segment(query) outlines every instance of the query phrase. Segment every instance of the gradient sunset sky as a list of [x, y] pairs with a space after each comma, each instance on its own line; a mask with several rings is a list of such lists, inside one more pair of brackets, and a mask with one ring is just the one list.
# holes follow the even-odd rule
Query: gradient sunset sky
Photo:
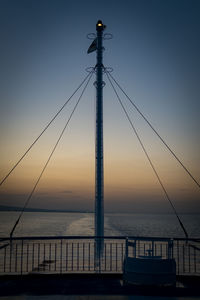
[[[2, 179], [39, 134], [53, 116], [70, 96], [87, 74], [85, 68], [95, 66], [96, 60], [95, 52], [88, 55], [87, 50], [91, 42], [86, 35], [95, 31], [96, 22], [100, 18], [107, 26], [106, 33], [113, 33], [113, 39], [104, 42], [104, 65], [114, 69], [112, 74], [198, 181], [200, 182], [200, 19], [200, 1], [170, 0], [79, 1], [73, 0], [0, 0], [0, 7], [0, 142], [0, 175]], [[139, 144], [126, 118], [105, 75], [104, 78], [104, 147], [105, 187], [105, 210], [113, 212], [171, 212], [171, 208], [165, 197]], [[30, 203], [29, 207], [84, 210], [94, 210], [95, 145], [95, 75], [91, 81]], [[178, 212], [200, 212], [200, 191], [168, 152], [126, 99], [121, 97]], [[31, 190], [80, 94], [74, 98], [8, 179], [0, 188], [0, 205], [22, 206]]]

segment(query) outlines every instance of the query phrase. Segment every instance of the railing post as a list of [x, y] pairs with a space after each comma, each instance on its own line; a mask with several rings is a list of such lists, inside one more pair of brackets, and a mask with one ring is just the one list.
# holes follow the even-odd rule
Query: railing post
[[122, 243], [121, 246], [121, 261], [122, 271], [123, 269], [123, 263], [125, 258], [124, 247], [124, 243]]
[[196, 274], [196, 249], [194, 247], [194, 271]]
[[125, 250], [125, 262], [128, 257], [128, 237], [126, 237]]
[[188, 249], [189, 263], [189, 274], [190, 272], [190, 245], [188, 245]]
[[118, 258], [118, 251], [117, 250], [118, 250], [117, 246], [118, 246], [116, 242], [116, 271], [117, 271], [118, 263], [117, 264]]
[[23, 272], [23, 240], [22, 238], [21, 251], [21, 276]]
[[90, 272], [90, 245], [91, 245], [89, 241], [89, 245], [88, 256], [89, 265], [88, 269]]
[[62, 240], [61, 238], [60, 249], [60, 273], [62, 273]]
[[7, 249], [5, 246], [4, 251], [4, 274], [6, 271], [6, 266], [7, 254], [6, 256], [7, 252], [6, 249]]
[[13, 247], [12, 242], [11, 240], [10, 247], [10, 251], [9, 264], [9, 271], [11, 274], [11, 270], [12, 256], [12, 245]]
[[17, 258], [18, 250], [18, 246], [16, 242], [16, 248], [15, 261], [15, 272], [17, 272]]
[[27, 258], [26, 265], [27, 263], [26, 268], [27, 274], [29, 269], [29, 267], [28, 269], [29, 263], [29, 244], [28, 242], [26, 249], [27, 247]]
[[174, 258], [173, 257], [173, 241], [171, 238], [168, 242], [168, 259]]
[[32, 271], [34, 268], [34, 247], [35, 245], [33, 241], [32, 248]]
[[112, 242], [110, 245], [110, 271], [112, 271]]
[[43, 257], [43, 272], [45, 269], [45, 263], [46, 257], [45, 259], [46, 255], [46, 246], [44, 242], [44, 246]]
[[152, 239], [152, 251], [151, 254], [153, 258], [154, 255], [154, 241]]
[[85, 242], [82, 243], [83, 247], [83, 272], [85, 268]]
[[79, 243], [77, 243], [77, 270], [79, 270]]
[[185, 273], [185, 247], [183, 243], [182, 247], [182, 251], [183, 265], [183, 273]]
[[49, 272], [51, 269], [51, 243], [49, 243]]
[[57, 244], [55, 242], [55, 266], [53, 267], [55, 267], [54, 271], [56, 271], [56, 267], [57, 253]]
[[73, 272], [73, 262], [74, 264], [73, 259], [74, 255], [73, 254], [73, 241], [72, 243], [72, 257], [71, 255], [72, 259], [72, 265], [71, 263], [72, 270]]
[[179, 241], [177, 241], [177, 257], [178, 271], [178, 275], [180, 272], [179, 259]]
[[66, 244], [66, 272], [68, 269], [68, 241]]

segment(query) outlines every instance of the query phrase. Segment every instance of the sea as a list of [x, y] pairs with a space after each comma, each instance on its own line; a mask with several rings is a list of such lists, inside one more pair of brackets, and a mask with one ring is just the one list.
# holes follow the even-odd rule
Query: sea
[[[14, 236], [94, 236], [94, 213], [78, 213], [38, 212], [24, 212], [24, 213], [14, 233]], [[171, 214], [144, 214], [122, 213], [105, 213], [104, 222], [105, 236], [122, 236], [169, 237], [173, 238], [180, 237], [185, 237], [184, 233], [175, 215]], [[190, 238], [200, 238], [200, 214], [182, 214], [180, 218], [186, 229]], [[0, 237], [8, 237], [19, 215], [19, 212], [14, 212], [0, 212]]]

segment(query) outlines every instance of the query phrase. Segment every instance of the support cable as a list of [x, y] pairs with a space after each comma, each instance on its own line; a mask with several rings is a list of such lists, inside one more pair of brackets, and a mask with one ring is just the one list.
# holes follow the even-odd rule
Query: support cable
[[58, 139], [55, 145], [42, 170], [34, 186], [25, 203], [21, 211], [17, 220], [10, 233], [10, 239], [12, 239], [13, 234], [28, 204], [39, 182], [53, 155], [64, 133], [75, 111], [86, 89], [94, 72], [94, 69], [90, 74], [90, 76], [79, 98], [66, 123], [63, 129], [60, 134]]
[[158, 181], [160, 184], [166, 197], [170, 204], [177, 218], [182, 229], [183, 230], [186, 237], [188, 240], [188, 234], [182, 222], [179, 217], [177, 212], [168, 194], [159, 176], [157, 171], [156, 171], [155, 167], [152, 162], [142, 141], [128, 114], [117, 92], [111, 80], [108, 75], [108, 73], [106, 70], [105, 72], [112, 87], [122, 108], [133, 130], [144, 152], [154, 172], [156, 177], [157, 177]]
[[[109, 72], [109, 75], [119, 88], [130, 102], [150, 127], [158, 137], [161, 141], [175, 158], [179, 163], [182, 167], [187, 173], [199, 188], [200, 188], [200, 184], [194, 177], [191, 173], [183, 163], [178, 157], [175, 153], [164, 140], [160, 135], [158, 132], [139, 109], [136, 105], [125, 92], [114, 78]], [[105, 67], [104, 68], [106, 71]]]
[[45, 127], [39, 135], [29, 147], [17, 162], [7, 174], [1, 181], [0, 183], [0, 187], [4, 182], [10, 175], [19, 164], [21, 162], [31, 149], [36, 143], [39, 139], [53, 122], [56, 118], [61, 112], [64, 108], [70, 101], [72, 98], [81, 87], [87, 79], [94, 71], [94, 68], [85, 78], [82, 82], [68, 99], [58, 111], [50, 121]]

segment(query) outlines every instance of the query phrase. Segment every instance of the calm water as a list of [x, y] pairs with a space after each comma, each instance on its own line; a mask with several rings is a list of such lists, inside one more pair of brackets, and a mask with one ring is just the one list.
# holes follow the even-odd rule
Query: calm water
[[[94, 235], [94, 215], [91, 213], [40, 213], [42, 212], [35, 213], [25, 212], [15, 232], [15, 236], [27, 236], [31, 235], [36, 236], [40, 236], [79, 235]], [[120, 236], [118, 235], [133, 236], [143, 236], [178, 237], [185, 237], [176, 218], [174, 215], [166, 214], [105, 214], [105, 235]], [[0, 237], [8, 236], [18, 216], [19, 212], [0, 212]], [[200, 215], [193, 215], [182, 215], [181, 218], [187, 230], [190, 237], [200, 237]]]

